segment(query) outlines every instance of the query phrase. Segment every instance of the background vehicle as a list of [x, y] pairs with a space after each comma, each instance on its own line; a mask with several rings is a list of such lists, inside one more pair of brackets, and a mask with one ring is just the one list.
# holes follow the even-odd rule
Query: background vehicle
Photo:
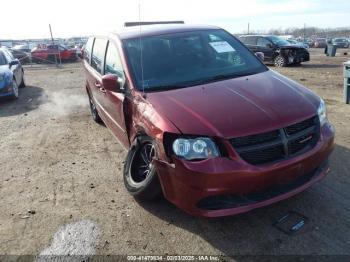
[[280, 38], [272, 35], [268, 36], [260, 35], [246, 35], [239, 38], [251, 51], [256, 52], [263, 52], [265, 57], [264, 56], [264, 61], [270, 63], [274, 63], [275, 66], [282, 67], [292, 64], [299, 64], [310, 60], [310, 56], [308, 51], [302, 47], [293, 45], [287, 41]]
[[346, 38], [336, 38], [332, 39], [332, 44], [336, 46], [338, 48], [349, 48], [349, 43]]
[[25, 85], [24, 75], [24, 71], [19, 60], [14, 58], [7, 48], [0, 47], [0, 97], [5, 97], [18, 98], [19, 94], [18, 87], [24, 87]]
[[13, 56], [17, 59], [19, 59], [22, 64], [30, 62], [31, 56], [31, 50], [29, 46], [27, 45], [17, 45], [9, 49]]
[[105, 37], [90, 37], [84, 50], [84, 67], [86, 75], [86, 89], [93, 119], [97, 122], [103, 121], [128, 152], [124, 167], [124, 183], [130, 194], [141, 199], [154, 199], [162, 193], [170, 201], [190, 214], [209, 217], [237, 214], [285, 199], [302, 191], [325, 176], [328, 169], [327, 159], [334, 146], [334, 131], [327, 119], [324, 101], [300, 85], [268, 69], [254, 54], [232, 35], [220, 28], [207, 26], [169, 25], [161, 27], [149, 27], [132, 29]]
[[317, 48], [325, 48], [327, 44], [327, 42], [325, 38], [317, 38], [314, 42], [314, 47]]
[[64, 62], [67, 61], [76, 61], [78, 57], [77, 54], [77, 50], [73, 48], [69, 49], [62, 45], [42, 45], [35, 48], [31, 51], [32, 60], [36, 62], [43, 62], [47, 61], [54, 62], [56, 57], [57, 61], [59, 61], [59, 59]]

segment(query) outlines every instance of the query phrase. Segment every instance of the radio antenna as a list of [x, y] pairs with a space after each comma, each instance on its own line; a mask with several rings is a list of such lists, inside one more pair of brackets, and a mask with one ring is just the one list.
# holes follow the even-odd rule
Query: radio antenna
[[143, 47], [142, 43], [141, 28], [142, 27], [141, 22], [141, 5], [140, 1], [138, 6], [139, 16], [139, 20], [140, 24], [139, 29], [139, 39], [140, 51], [140, 55], [141, 73], [141, 80], [143, 97], [145, 97], [144, 86], [144, 77], [143, 60]]

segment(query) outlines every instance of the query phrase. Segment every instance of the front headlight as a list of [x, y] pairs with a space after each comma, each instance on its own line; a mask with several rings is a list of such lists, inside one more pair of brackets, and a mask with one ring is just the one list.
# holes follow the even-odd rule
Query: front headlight
[[0, 81], [4, 81], [5, 78], [3, 74], [0, 74]]
[[326, 107], [325, 103], [323, 99], [321, 99], [320, 104], [318, 110], [318, 115], [321, 127], [322, 126], [327, 122], [327, 116]]
[[214, 141], [209, 138], [204, 137], [192, 138], [194, 139], [186, 138], [178, 138], [173, 142], [172, 147], [174, 153], [178, 156], [184, 158], [188, 160], [202, 159], [206, 159], [215, 157], [219, 156], [219, 151]]

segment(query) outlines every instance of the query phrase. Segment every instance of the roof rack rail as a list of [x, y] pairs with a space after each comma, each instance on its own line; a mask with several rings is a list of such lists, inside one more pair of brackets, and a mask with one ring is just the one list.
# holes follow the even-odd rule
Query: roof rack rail
[[184, 24], [184, 21], [155, 21], [151, 22], [125, 22], [124, 25], [126, 27], [139, 26], [143, 25], [147, 25], [164, 24]]

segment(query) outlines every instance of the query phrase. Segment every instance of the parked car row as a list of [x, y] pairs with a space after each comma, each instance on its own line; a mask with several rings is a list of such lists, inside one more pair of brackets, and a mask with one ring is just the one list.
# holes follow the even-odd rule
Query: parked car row
[[342, 37], [344, 38], [339, 37], [341, 38], [317, 38], [313, 40], [310, 40], [310, 47], [319, 48], [324, 48], [328, 45], [326, 44], [331, 44], [339, 48], [349, 48], [350, 44], [350, 40], [346, 38]]
[[39, 45], [31, 50], [28, 45], [18, 45], [13, 47], [9, 49], [13, 56], [21, 61], [22, 64], [32, 62], [40, 63], [55, 62], [56, 60], [61, 62], [76, 61], [81, 55], [81, 47], [68, 48], [68, 47], [61, 45], [52, 44], [50, 45]]

